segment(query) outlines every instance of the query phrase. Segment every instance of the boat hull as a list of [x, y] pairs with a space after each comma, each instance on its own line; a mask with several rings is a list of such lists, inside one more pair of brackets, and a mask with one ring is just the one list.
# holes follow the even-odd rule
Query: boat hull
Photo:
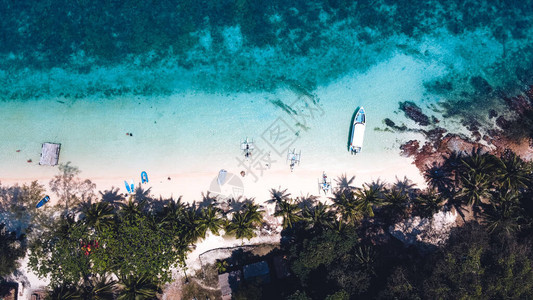
[[366, 113], [363, 107], [359, 107], [356, 111], [352, 126], [351, 137], [350, 136], [349, 150], [352, 154], [356, 154], [361, 152], [363, 144], [366, 125]]

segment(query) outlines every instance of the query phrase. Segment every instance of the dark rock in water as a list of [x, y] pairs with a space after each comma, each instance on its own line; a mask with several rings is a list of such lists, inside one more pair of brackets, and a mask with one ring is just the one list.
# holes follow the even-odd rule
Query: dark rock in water
[[277, 100], [270, 100], [271, 103], [277, 106], [290, 115], [290, 114], [297, 115], [297, 113], [293, 108], [286, 104], [281, 100], [279, 99], [275, 99]]
[[469, 119], [463, 120], [463, 124], [468, 130], [472, 132], [473, 131], [478, 131], [481, 126], [481, 125], [477, 120], [470, 118]]
[[478, 76], [475, 76], [470, 79], [470, 82], [473, 87], [478, 93], [485, 94], [491, 93], [493, 90], [492, 86], [482, 77]]
[[408, 130], [407, 126], [406, 125], [398, 126], [395, 123], [395, 122], [388, 118], [386, 118], [385, 120], [384, 118], [384, 123], [389, 127], [390, 127], [399, 131], [404, 131]]
[[440, 122], [440, 120], [434, 116], [432, 116], [431, 119], [434, 124], [436, 124]]
[[504, 97], [505, 102], [510, 109], [514, 111], [520, 115], [522, 115], [526, 112], [532, 109], [531, 102], [530, 104], [529, 98], [523, 95], [517, 95], [519, 96], [511, 97]]
[[418, 141], [416, 140], [411, 140], [407, 142], [400, 146], [401, 151], [402, 150], [401, 155], [409, 157], [416, 154], [420, 146]]
[[496, 119], [496, 123], [500, 128], [504, 129], [508, 128], [508, 127], [510, 123], [510, 122], [506, 120], [503, 116], [501, 116]]
[[395, 121], [394, 123], [391, 119], [387, 118], [385, 119], [384, 120], [385, 124], [390, 127], [395, 128], [396, 126]]
[[481, 140], [481, 135], [479, 131], [477, 130], [473, 131], [472, 132], [472, 136], [473, 136], [475, 141], [478, 142]]
[[428, 139], [432, 141], [437, 142], [442, 139], [443, 135], [447, 132], [447, 130], [441, 127], [437, 127], [437, 128], [428, 131], [424, 131], [424, 133]]
[[497, 110], [491, 109], [489, 111], [489, 119], [491, 119], [497, 117], [498, 115], [496, 111]]
[[533, 105], [533, 85], [532, 85], [530, 86], [529, 87], [529, 88], [525, 93], [527, 97], [528, 97], [531, 104]]
[[405, 102], [400, 102], [400, 109], [404, 112], [406, 116], [422, 126], [426, 126], [430, 124], [429, 117], [423, 113], [421, 109], [414, 103], [410, 101], [403, 101]]

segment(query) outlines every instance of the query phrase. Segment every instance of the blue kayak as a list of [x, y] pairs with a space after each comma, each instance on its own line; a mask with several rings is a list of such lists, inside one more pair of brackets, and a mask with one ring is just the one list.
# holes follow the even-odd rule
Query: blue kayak
[[141, 181], [144, 185], [144, 183], [148, 183], [148, 177], [146, 172], [144, 170], [141, 174]]
[[36, 206], [36, 208], [39, 208], [45, 204], [50, 200], [49, 196], [45, 196], [44, 198], [40, 200]]
[[130, 187], [130, 186], [126, 180], [124, 181], [126, 188], [127, 192], [129, 193], [133, 192], [132, 191]]

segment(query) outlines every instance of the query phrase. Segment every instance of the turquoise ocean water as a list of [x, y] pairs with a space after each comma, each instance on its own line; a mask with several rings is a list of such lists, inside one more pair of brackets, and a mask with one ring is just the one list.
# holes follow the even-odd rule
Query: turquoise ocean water
[[[320, 174], [325, 168], [337, 173], [381, 172], [398, 159], [398, 146], [411, 136], [384, 131], [383, 119], [388, 117], [399, 123], [414, 124], [398, 112], [398, 101], [414, 101], [429, 115], [436, 115], [448, 129], [459, 130], [458, 120], [466, 116], [484, 120], [487, 110], [501, 104], [500, 96], [520, 90], [533, 82], [533, 1], [259, 1], [1, 1], [0, 9], [0, 181], [41, 179], [45, 183], [58, 169], [37, 166], [41, 142], [62, 142], [61, 162], [72, 161], [89, 178], [123, 177], [129, 178], [143, 169], [162, 178], [175, 174], [216, 173], [222, 167], [237, 172], [248, 167], [239, 162], [239, 141], [246, 137], [254, 138], [258, 147], [276, 161], [272, 169], [289, 171], [284, 159], [288, 148], [303, 150], [301, 170]], [[363, 154], [353, 158], [345, 151], [350, 118], [358, 105], [363, 105], [369, 114]]]

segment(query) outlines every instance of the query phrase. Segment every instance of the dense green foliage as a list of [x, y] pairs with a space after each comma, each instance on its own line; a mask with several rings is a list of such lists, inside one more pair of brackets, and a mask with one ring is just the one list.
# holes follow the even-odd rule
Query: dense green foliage
[[0, 186], [0, 278], [8, 275], [15, 271], [18, 266], [18, 259], [25, 257], [28, 241], [28, 236], [31, 241], [33, 236], [40, 232], [39, 227], [46, 223], [47, 220], [46, 213], [38, 212], [34, 205], [43, 197], [44, 188], [35, 181], [28, 185]]
[[18, 267], [17, 260], [25, 255], [26, 251], [25, 243], [25, 236], [17, 237], [16, 232], [11, 232], [7, 231], [4, 224], [0, 224], [0, 282], [3, 277], [8, 275], [12, 273]]
[[[509, 150], [499, 157], [475, 149], [470, 153], [455, 153], [445, 158], [443, 164], [431, 167], [425, 173], [429, 188], [421, 191], [405, 178], [391, 185], [378, 181], [363, 185], [361, 189], [352, 186], [353, 178], [342, 176], [337, 180], [338, 186], [332, 198], [333, 206], [328, 206], [319, 202], [300, 210], [284, 191], [272, 191], [272, 202], [278, 203], [278, 215], [285, 218], [286, 229], [283, 233], [294, 284], [286, 286], [276, 282], [277, 297], [289, 299], [521, 299], [533, 297], [533, 249], [531, 236], [533, 217], [532, 163], [523, 161]], [[422, 243], [408, 247], [388, 234], [388, 226], [411, 216], [430, 217], [441, 209], [456, 209], [465, 220], [464, 226], [454, 228], [447, 243], [441, 247], [429, 246]], [[262, 299], [273, 296], [263, 289]]]

